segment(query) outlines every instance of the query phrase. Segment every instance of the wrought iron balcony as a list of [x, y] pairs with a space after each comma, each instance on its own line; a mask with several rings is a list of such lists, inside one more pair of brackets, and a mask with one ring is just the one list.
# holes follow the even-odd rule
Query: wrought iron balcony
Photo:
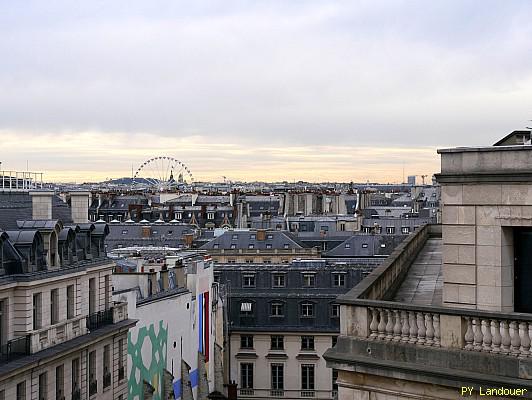
[[3, 362], [8, 362], [23, 356], [29, 355], [31, 350], [30, 347], [30, 334], [25, 336], [19, 337], [8, 341], [8, 342], [0, 346], [0, 360]]

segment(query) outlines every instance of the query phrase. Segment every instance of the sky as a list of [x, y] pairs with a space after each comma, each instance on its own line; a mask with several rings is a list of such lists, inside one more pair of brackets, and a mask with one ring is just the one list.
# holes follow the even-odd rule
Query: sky
[[149, 157], [172, 156], [186, 163], [198, 181], [245, 180], [369, 181], [400, 182], [404, 175], [432, 174], [439, 171], [437, 148], [491, 144], [514, 129], [524, 129], [532, 118], [532, 1], [350, 1], [155, 1], [0, 1], [0, 160], [3, 169], [43, 171], [48, 181], [90, 181], [128, 176]]

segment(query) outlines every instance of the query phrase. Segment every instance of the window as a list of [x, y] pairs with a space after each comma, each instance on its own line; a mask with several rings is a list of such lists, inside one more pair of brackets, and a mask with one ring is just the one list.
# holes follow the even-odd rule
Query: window
[[253, 306], [251, 302], [243, 302], [241, 303], [240, 314], [243, 316], [252, 316], [253, 314]]
[[286, 242], [283, 246], [284, 249], [289, 249], [289, 244], [287, 243]]
[[106, 345], [104, 346], [103, 359], [103, 387], [105, 388], [111, 385], [111, 381], [110, 362], [110, 345]]
[[227, 263], [231, 264], [235, 264], [236, 263], [236, 259], [229, 259], [228, 258]]
[[271, 240], [273, 239], [273, 234], [267, 234], [266, 239]]
[[105, 275], [104, 280], [104, 300], [105, 310], [108, 310], [110, 307], [110, 298], [111, 294], [110, 279], [110, 275]]
[[249, 244], [248, 247], [248, 249], [254, 249], [254, 244]]
[[409, 234], [410, 232], [410, 227], [402, 227], [401, 230], [402, 234]]
[[263, 263], [266, 264], [271, 264], [272, 262], [272, 260], [270, 259], [263, 259]]
[[314, 378], [315, 366], [312, 364], [303, 364], [301, 367], [301, 389], [304, 390], [314, 390], [315, 386]]
[[314, 336], [301, 336], [301, 350], [314, 350]]
[[303, 286], [306, 287], [314, 287], [315, 285], [315, 275], [313, 274], [303, 274]]
[[209, 220], [213, 220], [214, 218], [215, 213], [213, 212], [208, 212], [207, 215], [207, 219]]
[[50, 309], [51, 323], [52, 325], [57, 323], [59, 319], [59, 296], [58, 289], [52, 289], [50, 293]]
[[180, 219], [182, 219], [182, 214], [181, 212], [177, 212], [176, 214], [175, 212], [175, 218], [179, 220]]
[[253, 349], [254, 345], [253, 340], [253, 335], [240, 335], [240, 347], [243, 349]]
[[56, 367], [55, 378], [55, 384], [56, 400], [61, 399], [64, 394], [64, 365], [62, 364]]
[[368, 244], [367, 243], [363, 243], [362, 246], [362, 248], [368, 248]]
[[80, 385], [79, 386], [80, 380], [80, 362], [79, 358], [76, 358], [72, 360], [72, 369], [71, 373], [72, 373], [71, 377], [72, 379], [71, 383], [72, 389], [71, 387], [72, 393], [79, 391]]
[[284, 388], [284, 365], [282, 364], [271, 364], [271, 389], [276, 391], [285, 389]]
[[253, 264], [253, 259], [245, 259], [245, 263], [251, 264], [252, 262]]
[[276, 316], [274, 317], [284, 316], [284, 304], [280, 302], [275, 302], [270, 304], [270, 316]]
[[214, 245], [213, 243], [213, 248], [216, 249], [220, 248], [219, 247], [219, 243], [215, 243]]
[[333, 336], [331, 337], [332, 341], [332, 347], [336, 346], [337, 342], [338, 336]]
[[253, 364], [251, 363], [241, 363], [240, 366], [240, 378], [241, 382], [240, 382], [242, 390], [243, 389], [252, 389], [253, 387]]
[[41, 293], [37, 293], [33, 295], [33, 328], [34, 330], [39, 329], [42, 327], [42, 300]]
[[[0, 301], [0, 347], [4, 345], [7, 341], [7, 318], [6, 301]], [[1, 251], [0, 254], [1, 256]]]
[[18, 382], [16, 389], [16, 399], [19, 400], [26, 400], [26, 382], [24, 381], [19, 383]]
[[371, 227], [362, 227], [362, 232], [365, 233], [371, 233]]
[[272, 249], [272, 244], [271, 243], [267, 243], [266, 245], [266, 249]]
[[74, 312], [75, 297], [74, 290], [74, 285], [71, 285], [67, 286], [67, 319], [75, 318], [74, 317], [75, 313]]
[[250, 236], [250, 240], [255, 240], [256, 238], [256, 234], [251, 234]]
[[382, 248], [385, 248], [386, 246], [386, 244], [382, 243], [384, 244], [380, 244], [381, 249]]
[[233, 234], [232, 236], [232, 240], [237, 240], [238, 239], [238, 235], [237, 234]]
[[89, 359], [88, 364], [89, 386], [89, 395], [91, 396], [97, 393], [97, 389], [96, 368], [96, 351], [90, 351], [88, 359]]
[[284, 348], [284, 337], [280, 335], [272, 335], [271, 338], [271, 349], [274, 350], [283, 350]]
[[126, 235], [128, 232], [128, 230], [122, 230], [122, 235]]
[[96, 280], [95, 278], [91, 278], [90, 280], [89, 278], [89, 314], [92, 314], [96, 312]]
[[243, 275], [242, 282], [242, 287], [247, 288], [251, 288], [255, 287], [255, 275], [251, 274], [246, 274], [248, 275]]
[[119, 381], [123, 380], [125, 376], [124, 359], [124, 340], [119, 338], [118, 343], [118, 379]]
[[345, 248], [350, 248], [351, 246], [351, 244], [349, 243], [345, 243]]
[[285, 274], [273, 274], [272, 279], [272, 286], [275, 288], [280, 288], [285, 287], [286, 283], [285, 276]]
[[47, 398], [47, 374], [46, 372], [39, 374], [38, 381], [38, 399], [41, 400], [46, 400]]
[[395, 232], [395, 227], [386, 227], [386, 233], [389, 234], [394, 234]]
[[339, 304], [332, 304], [331, 307], [331, 317], [334, 318], [339, 318], [340, 314], [340, 308]]
[[314, 304], [312, 303], [302, 303], [301, 306], [301, 311], [300, 313], [301, 317], [308, 317], [306, 318], [314, 317]]
[[230, 247], [230, 249], [236, 249], [236, 244], [231, 244]]
[[344, 287], [345, 285], [345, 275], [347, 274], [339, 273], [334, 273], [333, 276], [333, 286], [338, 287]]

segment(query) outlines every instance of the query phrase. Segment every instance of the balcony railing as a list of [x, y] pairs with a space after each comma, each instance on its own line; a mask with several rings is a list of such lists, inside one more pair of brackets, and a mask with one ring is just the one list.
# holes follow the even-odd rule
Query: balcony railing
[[532, 331], [532, 314], [505, 313], [388, 301], [405, 276], [411, 264], [429, 237], [437, 227], [426, 225], [409, 237], [376, 269], [363, 281], [348, 293], [339, 297], [337, 301], [342, 304], [342, 314], [341, 335], [376, 341], [386, 341], [419, 346], [448, 348], [524, 358], [532, 357], [531, 349]]
[[89, 382], [89, 396], [93, 396], [93, 395], [97, 394], [98, 389], [97, 380], [94, 380]]
[[96, 312], [87, 316], [86, 319], [87, 329], [90, 331], [96, 330], [108, 325], [113, 324], [113, 308], [105, 310]]
[[312, 390], [290, 389], [267, 389], [259, 388], [261, 389], [249, 388], [239, 388], [239, 398], [249, 398], [264, 399], [281, 398], [289, 400], [292, 399], [312, 399], [337, 400], [337, 392], [329, 390]]
[[111, 373], [107, 372], [109, 373], [104, 374], [103, 379], [103, 387], [106, 388], [110, 386], [111, 384]]
[[84, 316], [80, 316], [60, 322], [56, 324], [30, 332], [31, 350], [31, 354], [56, 345], [70, 340], [87, 333], [86, 320]]
[[8, 362], [20, 357], [25, 356], [30, 354], [30, 336], [26, 335], [21, 337], [15, 338], [0, 346], [0, 361], [4, 362]]

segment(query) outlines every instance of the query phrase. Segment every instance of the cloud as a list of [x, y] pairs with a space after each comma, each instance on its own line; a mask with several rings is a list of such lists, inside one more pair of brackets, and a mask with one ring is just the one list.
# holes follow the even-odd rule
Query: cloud
[[45, 173], [45, 179], [51, 181], [69, 181], [73, 182], [92, 181], [129, 176], [147, 159], [158, 156], [171, 156], [177, 158], [189, 167], [197, 181], [221, 181], [223, 175], [234, 181], [240, 180], [289, 181], [295, 180], [360, 182], [382, 180], [385, 176], [387, 182], [401, 182], [404, 174], [432, 174], [439, 169], [439, 161], [435, 148], [425, 147], [411, 148], [325, 145], [276, 147], [272, 146], [252, 147], [242, 144], [216, 144], [206, 137], [194, 136], [178, 139], [157, 136], [150, 134], [134, 134], [90, 132], [71, 134], [15, 135], [0, 130], [4, 155], [3, 168], [26, 170], [26, 160], [32, 160], [28, 169]]
[[[158, 142], [180, 143], [201, 136], [205, 151], [225, 145], [236, 145], [229, 166], [247, 160], [242, 152], [255, 152], [263, 148], [316, 150], [328, 145], [346, 149], [344, 155], [359, 147], [375, 153], [380, 148], [423, 148], [490, 144], [513, 129], [519, 129], [531, 118], [532, 64], [532, 3], [524, 1], [502, 2], [450, 1], [419, 2], [413, 1], [295, 1], [247, 2], [243, 1], [178, 3], [169, 1], [87, 2], [74, 5], [67, 1], [43, 2], [5, 3], [0, 18], [0, 130], [12, 134], [75, 138], [91, 133], [105, 138], [99, 148], [112, 147], [128, 135], [148, 135]], [[97, 151], [86, 160], [103, 160]], [[73, 154], [84, 154], [84, 149], [69, 147]], [[35, 151], [32, 160], [46, 159]]]

